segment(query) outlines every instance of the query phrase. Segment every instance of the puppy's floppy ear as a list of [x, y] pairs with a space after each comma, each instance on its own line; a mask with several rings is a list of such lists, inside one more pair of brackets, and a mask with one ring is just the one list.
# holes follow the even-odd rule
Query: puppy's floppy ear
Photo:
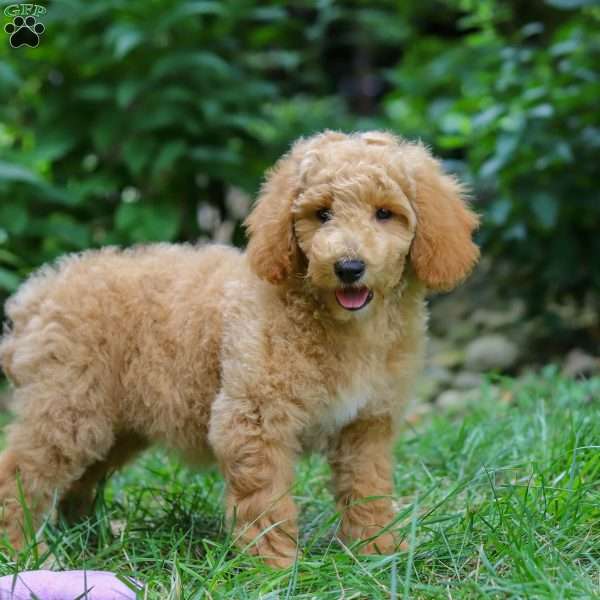
[[402, 145], [403, 154], [406, 158], [407, 170], [411, 173], [415, 186], [411, 199], [417, 216], [417, 227], [410, 254], [412, 264], [419, 279], [425, 283], [427, 287], [433, 290], [448, 290], [454, 288], [469, 274], [479, 258], [479, 248], [472, 242], [472, 234], [479, 224], [479, 218], [468, 206], [464, 198], [464, 191], [460, 184], [452, 177], [443, 173], [440, 165], [422, 145], [406, 143]]
[[274, 284], [283, 282], [297, 269], [299, 249], [295, 240], [293, 229], [292, 204], [297, 191], [296, 163], [289, 153], [280, 159], [273, 169], [268, 172], [266, 180], [261, 189], [257, 203], [245, 222], [250, 237], [247, 249], [247, 255], [251, 269], [262, 279]]

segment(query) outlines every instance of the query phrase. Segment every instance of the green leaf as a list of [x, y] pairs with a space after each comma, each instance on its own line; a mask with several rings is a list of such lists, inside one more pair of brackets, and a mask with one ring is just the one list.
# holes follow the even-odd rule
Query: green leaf
[[121, 108], [127, 108], [139, 94], [145, 86], [144, 82], [136, 80], [126, 80], [117, 85], [116, 94], [117, 105]]
[[159, 27], [163, 30], [168, 29], [172, 27], [183, 20], [191, 19], [195, 16], [216, 15], [222, 15], [225, 11], [225, 6], [223, 3], [206, 0], [191, 0], [193, 1], [183, 2], [176, 6], [175, 10], [170, 11], [167, 17], [161, 20]]
[[69, 199], [69, 203], [73, 205], [84, 205], [87, 203], [92, 203], [97, 204], [100, 199], [117, 194], [119, 182], [115, 177], [99, 173], [100, 174], [92, 174], [83, 179], [74, 179], [69, 180], [65, 194]]
[[569, 10], [573, 10], [584, 7], [591, 6], [600, 6], [600, 0], [545, 0], [546, 4], [548, 4], [554, 7], [561, 9]]
[[65, 133], [52, 133], [48, 135], [44, 135], [39, 141], [37, 146], [34, 151], [33, 155], [36, 161], [46, 161], [50, 162], [55, 161], [63, 157], [72, 149], [76, 142], [76, 138], [71, 134]]
[[17, 289], [20, 284], [21, 280], [19, 276], [14, 272], [4, 268], [0, 266], [0, 289], [4, 290], [11, 293]]
[[16, 88], [21, 85], [21, 79], [16, 73], [14, 68], [9, 64], [5, 62], [0, 62], [0, 83], [2, 87], [7, 88]]
[[129, 24], [125, 24], [117, 23], [108, 30], [105, 35], [108, 44], [113, 47], [114, 57], [119, 60], [123, 59], [129, 52], [142, 43], [143, 39], [142, 33], [136, 28]]
[[108, 85], [100, 83], [83, 85], [76, 93], [77, 97], [83, 100], [98, 102], [105, 101], [111, 99], [113, 95], [113, 89]]
[[164, 171], [169, 170], [177, 160], [185, 155], [187, 148], [187, 146], [185, 142], [181, 140], [175, 140], [177, 141], [170, 142], [164, 145], [161, 149], [153, 165], [153, 175], [155, 176], [159, 175]]
[[126, 163], [134, 175], [138, 176], [150, 163], [155, 153], [155, 142], [150, 138], [139, 135], [127, 140], [123, 145], [122, 153]]
[[172, 241], [179, 231], [180, 215], [176, 208], [170, 205], [151, 203], [137, 202], [133, 203], [121, 203], [115, 215], [115, 226], [125, 237], [129, 242]]
[[232, 68], [227, 62], [217, 55], [211, 52], [203, 51], [198, 51], [193, 53], [183, 52], [178, 52], [169, 54], [158, 61], [153, 67], [150, 73], [151, 79], [160, 79], [167, 76], [184, 71], [191, 74], [224, 78], [232, 74]]
[[23, 260], [13, 253], [5, 249], [0, 248], [0, 262], [10, 265], [16, 268], [23, 266]]
[[559, 207], [557, 199], [549, 194], [544, 192], [538, 192], [531, 197], [531, 209], [536, 217], [537, 222], [545, 229], [552, 229], [556, 224], [559, 211]]
[[4, 180], [9, 181], [17, 181], [35, 184], [41, 183], [39, 176], [27, 168], [17, 164], [0, 161], [0, 181]]
[[79, 249], [84, 249], [90, 246], [91, 242], [91, 237], [89, 228], [85, 225], [76, 221], [72, 216], [62, 213], [53, 213], [47, 218], [36, 222], [34, 230], [46, 237], [53, 237], [59, 240], [65, 244], [70, 248]]
[[231, 165], [239, 164], [240, 159], [239, 155], [233, 151], [226, 148], [221, 148], [209, 146], [196, 146], [190, 150], [189, 155], [192, 159], [206, 164], [215, 163], [227, 163]]
[[536, 106], [529, 110], [528, 113], [529, 116], [535, 118], [551, 118], [554, 114], [554, 109], [552, 105], [548, 103], [544, 103]]
[[511, 211], [511, 202], [506, 199], [499, 199], [492, 203], [491, 207], [488, 209], [486, 217], [487, 221], [497, 225], [505, 225], [508, 221]]
[[13, 202], [9, 203], [0, 204], [0, 227], [6, 230], [9, 234], [16, 235], [20, 235], [25, 231], [28, 221], [28, 214], [26, 205], [22, 203]]

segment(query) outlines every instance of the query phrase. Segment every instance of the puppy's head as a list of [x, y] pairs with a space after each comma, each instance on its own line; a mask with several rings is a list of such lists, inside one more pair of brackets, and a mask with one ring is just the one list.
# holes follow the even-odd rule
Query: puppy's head
[[335, 315], [348, 317], [350, 313], [364, 312], [399, 284], [409, 260], [417, 277], [429, 288], [435, 290], [449, 290], [467, 276], [480, 254], [470, 238], [479, 221], [463, 200], [461, 187], [453, 178], [443, 173], [439, 164], [422, 145], [405, 142], [387, 133], [375, 132], [348, 135], [334, 132], [325, 133], [297, 142], [268, 175], [257, 204], [245, 223], [249, 231], [248, 260], [258, 276], [274, 284], [281, 284], [293, 278], [304, 278], [313, 291]]

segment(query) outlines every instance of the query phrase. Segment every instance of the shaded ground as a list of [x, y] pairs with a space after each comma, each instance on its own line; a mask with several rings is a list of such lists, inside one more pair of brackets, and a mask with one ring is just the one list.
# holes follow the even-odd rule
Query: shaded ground
[[302, 509], [303, 554], [294, 571], [271, 571], [257, 561], [231, 551], [231, 542], [222, 523], [222, 479], [215, 473], [195, 474], [159, 452], [151, 452], [108, 484], [92, 519], [71, 531], [47, 525], [46, 534], [51, 550], [50, 558], [26, 550], [16, 563], [0, 553], [0, 574], [13, 573], [16, 568], [35, 568], [50, 560], [60, 567], [112, 569], [144, 579], [149, 587], [148, 598], [430, 598], [591, 597], [600, 594], [600, 418], [600, 379], [576, 382], [561, 378], [550, 368], [541, 376], [484, 383], [468, 414], [434, 411], [414, 427], [410, 425], [397, 445], [396, 487], [400, 506], [399, 522], [411, 551], [388, 557], [357, 558], [355, 549], [342, 547], [335, 536], [336, 518], [327, 486], [328, 468], [318, 457], [302, 462], [294, 492]]
[[[543, 312], [530, 312], [525, 298], [515, 295], [515, 290], [505, 283], [511, 274], [510, 265], [482, 260], [469, 280], [450, 294], [444, 294], [433, 297], [430, 302], [430, 319], [428, 353], [425, 372], [419, 383], [417, 396], [438, 408], [464, 407], [478, 401], [478, 389], [487, 373], [495, 373], [517, 377], [541, 370], [546, 364], [555, 364], [563, 376], [574, 378], [600, 376], [600, 297], [591, 290], [584, 298], [564, 298], [560, 303], [546, 303]], [[433, 407], [426, 404], [420, 411]]]

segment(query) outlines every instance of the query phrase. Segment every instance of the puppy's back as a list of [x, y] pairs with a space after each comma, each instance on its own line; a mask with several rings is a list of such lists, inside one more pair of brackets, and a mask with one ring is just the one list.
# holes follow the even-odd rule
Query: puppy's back
[[18, 386], [43, 379], [45, 369], [50, 377], [57, 363], [66, 364], [75, 372], [84, 372], [92, 360], [108, 364], [114, 361], [115, 349], [140, 332], [147, 323], [162, 325], [169, 320], [171, 302], [182, 282], [206, 280], [223, 263], [239, 263], [240, 255], [236, 250], [219, 246], [196, 247], [189, 245], [157, 244], [125, 250], [110, 247], [67, 256], [34, 272], [6, 304], [5, 310], [8, 321], [4, 326], [4, 334], [0, 342], [0, 363], [7, 376]]

